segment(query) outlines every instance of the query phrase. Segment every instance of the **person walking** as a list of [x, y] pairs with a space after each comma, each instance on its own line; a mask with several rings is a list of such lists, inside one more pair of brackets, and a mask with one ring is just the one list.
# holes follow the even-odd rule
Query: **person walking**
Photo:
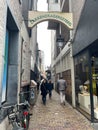
[[59, 91], [61, 104], [65, 105], [65, 94], [67, 86], [66, 80], [63, 79], [63, 77], [59, 77], [61, 78], [57, 81], [57, 87]]
[[49, 80], [47, 86], [47, 87], [49, 94], [49, 95], [50, 100], [52, 96], [53, 84], [51, 81], [52, 80]]
[[40, 87], [41, 91], [42, 99], [44, 105], [46, 105], [46, 101], [47, 91], [47, 82], [45, 78], [41, 84], [41, 89]]

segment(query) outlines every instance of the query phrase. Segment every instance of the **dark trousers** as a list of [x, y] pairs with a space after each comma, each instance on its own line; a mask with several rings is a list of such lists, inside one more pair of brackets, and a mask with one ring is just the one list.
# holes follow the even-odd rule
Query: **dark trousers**
[[42, 95], [42, 99], [44, 106], [46, 103], [46, 95]]
[[52, 91], [49, 91], [49, 98], [53, 97], [52, 96]]

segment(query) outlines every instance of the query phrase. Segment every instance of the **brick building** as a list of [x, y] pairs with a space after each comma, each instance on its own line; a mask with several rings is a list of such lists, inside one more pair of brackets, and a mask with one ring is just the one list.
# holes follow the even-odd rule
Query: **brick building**
[[[0, 106], [5, 105], [10, 105], [10, 104], [19, 102], [19, 96], [20, 90], [23, 90], [23, 88], [27, 89], [30, 85], [30, 79], [31, 59], [31, 49], [33, 52], [35, 48], [36, 50], [36, 37], [32, 37], [35, 35], [36, 35], [36, 26], [33, 31], [33, 29], [29, 29], [27, 25], [28, 21], [28, 10], [32, 10], [37, 8], [37, 1], [31, 0], [13, 0], [1, 0], [0, 3], [0, 49]], [[8, 130], [8, 126], [9, 126], [7, 118], [6, 113], [4, 110], [0, 110], [0, 129], [4, 130]], [[33, 51], [32, 49], [33, 47]]]

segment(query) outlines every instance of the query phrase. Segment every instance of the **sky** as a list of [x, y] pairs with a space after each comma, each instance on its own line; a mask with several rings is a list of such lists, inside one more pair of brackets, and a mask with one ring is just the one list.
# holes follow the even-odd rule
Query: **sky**
[[[38, 27], [37, 34], [37, 40], [39, 47], [40, 50], [44, 51], [44, 55], [45, 67], [50, 66], [51, 62], [51, 39], [50, 41], [51, 35], [51, 31], [47, 29], [48, 25], [48, 22], [42, 22], [38, 24], [37, 27]], [[37, 9], [39, 11], [47, 11], [47, 0], [38, 0]]]

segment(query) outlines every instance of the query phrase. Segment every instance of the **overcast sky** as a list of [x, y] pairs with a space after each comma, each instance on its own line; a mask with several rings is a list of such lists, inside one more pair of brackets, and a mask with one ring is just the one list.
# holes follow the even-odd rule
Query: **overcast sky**
[[[39, 47], [39, 49], [44, 51], [45, 61], [45, 67], [49, 66], [51, 63], [51, 44], [50, 40], [51, 42], [50, 37], [51, 37], [50, 30], [47, 30], [47, 28], [48, 22], [42, 22], [37, 25], [38, 27], [38, 34], [37, 38], [38, 36], [37, 40]], [[47, 2], [46, 1], [48, 0], [38, 0], [38, 6], [37, 4], [38, 8], [37, 6], [38, 11], [47, 11]]]

